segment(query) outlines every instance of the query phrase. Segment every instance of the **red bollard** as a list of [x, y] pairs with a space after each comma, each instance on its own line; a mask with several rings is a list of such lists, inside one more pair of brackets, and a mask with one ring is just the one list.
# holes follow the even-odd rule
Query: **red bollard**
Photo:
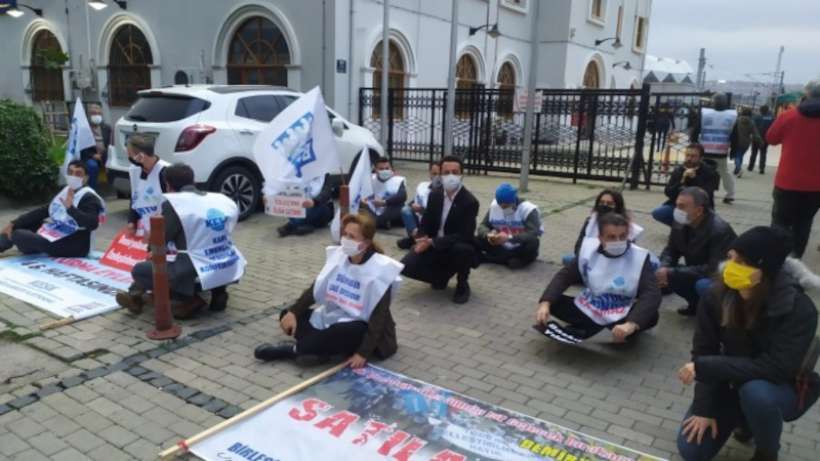
[[155, 329], [148, 332], [147, 337], [153, 340], [165, 340], [177, 338], [181, 333], [181, 327], [173, 323], [170, 306], [166, 253], [164, 218], [160, 216], [152, 216], [150, 220], [150, 244], [153, 270], [153, 300], [155, 315]]
[[350, 201], [349, 190], [349, 186], [346, 184], [342, 184], [340, 187], [339, 201], [340, 209], [340, 218], [344, 218], [349, 212]]

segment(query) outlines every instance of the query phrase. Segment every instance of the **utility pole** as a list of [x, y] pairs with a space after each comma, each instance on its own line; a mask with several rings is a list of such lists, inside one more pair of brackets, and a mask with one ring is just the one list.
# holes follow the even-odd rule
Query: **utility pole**
[[383, 148], [388, 151], [388, 114], [389, 80], [388, 81], [389, 70], [389, 0], [383, 0], [383, 26], [382, 49], [382, 60], [381, 65], [382, 69], [381, 76], [381, 141]]
[[[775, 71], [773, 75], [772, 90], [772, 99], [776, 98], [776, 95], [780, 93], [780, 88], [782, 88], [782, 72], [781, 74], [782, 59], [784, 52], [784, 46], [780, 46], [776, 67]], [[780, 80], [780, 85], [778, 88], [778, 80]]]
[[524, 127], [524, 141], [521, 156], [521, 167], [519, 183], [519, 190], [525, 193], [528, 189], [528, 179], [530, 164], [530, 152], [532, 147], [532, 143], [534, 120], [534, 112], [536, 93], [535, 89], [538, 64], [538, 21], [540, 1], [534, 1], [531, 13], [531, 34], [529, 70], [527, 93], [527, 103]]
[[455, 69], [456, 63], [457, 41], [458, 15], [458, 4], [459, 0], [452, 0], [452, 11], [450, 37], [449, 65], [448, 74], [447, 108], [444, 123], [443, 142], [444, 140], [444, 155], [452, 155], [453, 145], [453, 123], [455, 115]]
[[697, 80], [696, 84], [698, 88], [702, 90], [705, 84], [705, 69], [706, 65], [705, 48], [700, 48], [700, 54], [698, 63]]

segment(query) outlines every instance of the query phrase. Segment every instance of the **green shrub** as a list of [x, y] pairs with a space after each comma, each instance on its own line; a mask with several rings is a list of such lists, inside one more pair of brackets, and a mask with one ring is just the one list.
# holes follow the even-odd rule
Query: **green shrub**
[[38, 198], [52, 193], [57, 187], [56, 183], [58, 167], [49, 154], [50, 138], [44, 127], [40, 117], [32, 108], [7, 100], [0, 100], [0, 194], [16, 199], [27, 198]]

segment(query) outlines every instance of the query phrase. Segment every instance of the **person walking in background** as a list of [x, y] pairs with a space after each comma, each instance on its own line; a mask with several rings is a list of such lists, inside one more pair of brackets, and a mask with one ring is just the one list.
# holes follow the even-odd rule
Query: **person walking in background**
[[772, 225], [782, 227], [792, 232], [794, 243], [793, 253], [797, 258], [801, 258], [808, 243], [814, 217], [820, 207], [820, 148], [820, 79], [808, 83], [805, 88], [805, 98], [795, 109], [784, 112], [773, 123], [765, 136], [769, 145], [782, 145], [779, 166], [776, 174], [773, 194]]
[[748, 167], [748, 171], [753, 171], [759, 153], [760, 154], [759, 173], [764, 175], [767, 156], [768, 144], [766, 140], [766, 133], [774, 121], [774, 117], [770, 112], [768, 105], [764, 105], [759, 108], [759, 113], [753, 117], [753, 121], [757, 130], [759, 137], [752, 145], [751, 155]]
[[664, 194], [669, 198], [665, 203], [652, 211], [652, 215], [655, 220], [668, 226], [672, 226], [674, 222], [673, 216], [677, 197], [681, 190], [688, 187], [700, 187], [709, 195], [709, 208], [714, 209], [714, 193], [719, 184], [720, 178], [713, 168], [703, 161], [704, 153], [703, 147], [699, 144], [690, 144], [684, 150], [684, 163], [674, 169], [664, 190]]
[[655, 115], [655, 123], [654, 123], [656, 138], [656, 145], [655, 152], [660, 152], [665, 148], [669, 131], [675, 128], [674, 116], [672, 110], [667, 104], [663, 104]]
[[731, 149], [735, 163], [734, 174], [738, 178], [742, 177], [743, 167], [743, 160], [746, 152], [752, 144], [761, 142], [760, 136], [752, 119], [752, 110], [748, 107], [742, 107], [736, 122], [734, 130], [731, 136]]
[[100, 104], [88, 104], [86, 109], [90, 126], [95, 140], [95, 146], [90, 147], [85, 149], [80, 152], [80, 159], [86, 164], [88, 172], [88, 186], [95, 190], [98, 190], [98, 179], [100, 171], [105, 168], [108, 156], [108, 147], [111, 143], [111, 127], [103, 121], [102, 109]]
[[711, 97], [711, 108], [702, 107], [700, 113], [692, 127], [691, 139], [695, 142], [699, 142], [703, 147], [707, 161], [711, 162], [715, 165], [725, 191], [723, 202], [727, 204], [733, 203], [735, 199], [735, 180], [733, 175], [729, 172], [728, 161], [733, 136], [737, 133], [735, 129], [737, 117], [737, 111], [729, 109], [729, 99], [725, 93], [717, 93]]

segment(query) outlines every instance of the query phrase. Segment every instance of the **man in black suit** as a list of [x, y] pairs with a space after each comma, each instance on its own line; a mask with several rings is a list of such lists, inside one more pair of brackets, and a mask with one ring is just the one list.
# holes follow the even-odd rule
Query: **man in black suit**
[[402, 274], [407, 277], [432, 284], [433, 289], [441, 290], [445, 289], [451, 277], [457, 273], [457, 285], [452, 301], [459, 304], [467, 303], [471, 294], [468, 280], [470, 269], [477, 266], [478, 260], [474, 243], [474, 237], [479, 206], [477, 199], [461, 183], [462, 165], [461, 158], [454, 156], [446, 156], [440, 162], [442, 187], [431, 191], [422, 219], [415, 245], [402, 261], [405, 266]]

